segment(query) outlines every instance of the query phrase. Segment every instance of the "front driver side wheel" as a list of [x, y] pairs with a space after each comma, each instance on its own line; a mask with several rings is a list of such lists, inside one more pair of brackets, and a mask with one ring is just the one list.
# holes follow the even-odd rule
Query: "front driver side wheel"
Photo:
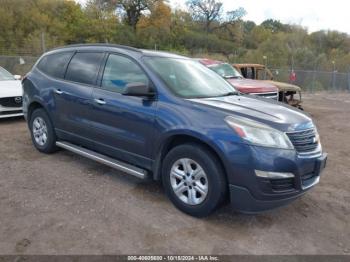
[[54, 129], [49, 117], [44, 109], [40, 108], [35, 110], [32, 114], [30, 118], [29, 126], [33, 143], [36, 148], [41, 152], [46, 153], [50, 153], [54, 152], [58, 149], [55, 144], [56, 142], [56, 137]]

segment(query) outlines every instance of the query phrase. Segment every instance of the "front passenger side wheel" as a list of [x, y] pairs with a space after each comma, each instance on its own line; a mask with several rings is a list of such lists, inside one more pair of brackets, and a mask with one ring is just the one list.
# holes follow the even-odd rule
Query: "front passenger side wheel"
[[222, 203], [226, 196], [227, 186], [225, 175], [219, 160], [208, 148], [200, 144], [191, 144], [178, 145], [170, 151], [166, 156], [163, 162], [162, 175], [162, 180], [164, 188], [169, 198], [178, 209], [190, 215], [197, 217], [203, 217], [207, 216], [215, 210]]
[[204, 202], [208, 193], [209, 186], [208, 185], [208, 179], [206, 174], [202, 167], [195, 161], [189, 158], [181, 158], [174, 163], [171, 169], [170, 174], [170, 181], [172, 188], [174, 192], [180, 200], [186, 204], [191, 205], [198, 205]]

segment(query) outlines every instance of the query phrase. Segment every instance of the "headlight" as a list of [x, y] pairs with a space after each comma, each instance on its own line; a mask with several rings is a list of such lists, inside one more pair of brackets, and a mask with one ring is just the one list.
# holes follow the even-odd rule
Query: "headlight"
[[285, 133], [278, 130], [272, 128], [268, 126], [252, 120], [240, 117], [235, 117], [229, 116], [224, 119], [230, 127], [234, 129], [239, 136], [243, 139], [255, 145], [270, 147], [285, 149], [294, 149], [294, 148], [288, 137]]

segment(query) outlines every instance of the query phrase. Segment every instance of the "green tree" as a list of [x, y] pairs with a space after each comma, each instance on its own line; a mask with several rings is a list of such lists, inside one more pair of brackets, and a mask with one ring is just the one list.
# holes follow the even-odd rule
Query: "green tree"
[[204, 27], [206, 32], [209, 33], [211, 24], [215, 21], [220, 21], [223, 10], [223, 3], [219, 1], [215, 0], [190, 0], [186, 2], [187, 5], [191, 11], [192, 15], [195, 19], [204, 23]]
[[126, 23], [130, 26], [136, 31], [136, 27], [144, 11], [149, 11], [153, 8], [151, 7], [159, 0], [114, 0], [114, 2], [116, 2], [118, 11], [121, 11], [124, 16]]

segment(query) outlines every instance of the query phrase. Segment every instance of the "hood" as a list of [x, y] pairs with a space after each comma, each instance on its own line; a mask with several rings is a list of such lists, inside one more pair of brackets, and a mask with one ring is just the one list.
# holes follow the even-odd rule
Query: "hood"
[[260, 93], [273, 92], [277, 92], [278, 90], [276, 86], [270, 83], [264, 82], [266, 81], [262, 81], [247, 79], [240, 79], [232, 78], [230, 79], [226, 79], [230, 84], [234, 86], [237, 90], [243, 93]]
[[11, 97], [22, 96], [22, 88], [21, 81], [17, 80], [9, 80], [7, 81], [0, 81], [0, 98], [3, 97]]
[[253, 96], [245, 95], [236, 95], [232, 96], [198, 99], [191, 99], [193, 102], [227, 112], [227, 115], [238, 116], [244, 117], [267, 125], [284, 132], [290, 131], [301, 130], [308, 128], [312, 125], [312, 120], [306, 114], [299, 110], [275, 101], [270, 101], [271, 99], [258, 98]]
[[270, 80], [265, 80], [264, 82], [277, 86], [280, 91], [295, 91], [300, 92], [301, 90], [301, 88], [300, 87], [289, 83], [281, 82]]

